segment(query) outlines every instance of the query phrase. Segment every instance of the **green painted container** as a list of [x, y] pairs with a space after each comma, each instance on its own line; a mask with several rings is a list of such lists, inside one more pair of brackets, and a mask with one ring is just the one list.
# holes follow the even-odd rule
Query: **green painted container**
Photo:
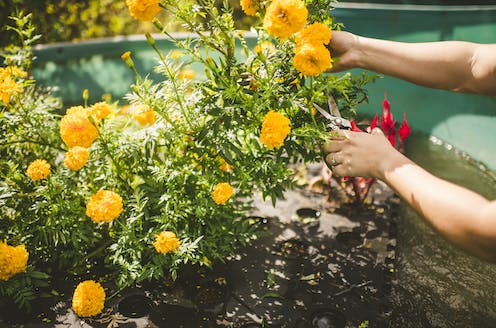
[[[381, 104], [385, 91], [391, 101], [393, 114], [400, 120], [404, 111], [408, 120], [413, 129], [432, 135], [450, 144], [496, 171], [496, 98], [454, 93], [429, 89], [388, 77], [383, 77], [369, 87], [369, 104], [360, 105], [359, 112], [369, 116], [381, 111]], [[46, 85], [59, 87], [57, 94], [61, 96], [67, 105], [82, 103], [82, 89], [90, 90], [90, 101], [98, 101], [104, 93], [109, 93], [118, 99], [131, 90], [129, 86], [134, 82], [134, 75], [119, 57], [126, 51], [131, 51], [138, 71], [158, 79], [153, 73], [153, 68], [157, 62], [157, 55], [142, 36], [131, 36], [95, 40], [77, 43], [62, 43], [37, 47], [35, 52], [37, 57], [33, 71], [35, 78]], [[333, 11], [336, 20], [345, 24], [346, 30], [365, 36], [408, 42], [418, 42], [448, 40], [462, 40], [485, 43], [496, 43], [496, 6], [426, 6], [341, 3]], [[174, 49], [174, 45], [167, 39], [157, 36], [157, 46], [165, 53]], [[255, 44], [255, 38], [250, 38], [251, 45]], [[177, 35], [181, 38], [189, 35]], [[201, 70], [200, 66], [192, 69]]]

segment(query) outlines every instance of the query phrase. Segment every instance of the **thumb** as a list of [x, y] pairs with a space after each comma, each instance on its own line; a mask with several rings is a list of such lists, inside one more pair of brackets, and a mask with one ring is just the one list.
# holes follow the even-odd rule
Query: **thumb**
[[384, 134], [382, 130], [379, 128], [378, 127], [374, 128], [371, 132], [371, 134], [376, 135], [380, 135], [384, 136]]

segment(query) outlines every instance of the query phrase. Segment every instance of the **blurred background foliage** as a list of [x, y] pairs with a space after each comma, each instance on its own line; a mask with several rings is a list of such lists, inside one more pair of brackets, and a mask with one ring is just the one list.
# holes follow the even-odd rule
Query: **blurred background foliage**
[[[0, 20], [2, 27], [0, 34], [0, 48], [12, 42], [14, 34], [5, 30], [5, 26], [8, 21], [8, 17], [21, 10], [25, 13], [33, 13], [33, 22], [37, 29], [37, 33], [43, 35], [38, 43], [48, 43], [66, 41], [75, 41], [98, 37], [108, 37], [118, 35], [140, 34], [156, 31], [150, 22], [140, 22], [133, 19], [127, 9], [125, 0], [0, 0]], [[496, 4], [496, 0], [351, 0], [342, 2], [361, 2], [397, 4], [464, 5], [483, 5]], [[235, 21], [238, 29], [249, 29], [257, 18], [244, 15], [240, 7], [239, 0], [228, 0], [234, 11]], [[160, 21], [166, 21], [167, 13], [163, 10], [159, 15]], [[171, 31], [182, 31], [181, 26], [172, 26]]]
[[[158, 32], [150, 22], [139, 22], [131, 17], [127, 8], [125, 0], [0, 0], [0, 20], [2, 27], [0, 34], [0, 48], [5, 46], [14, 41], [14, 34], [10, 31], [5, 30], [5, 25], [9, 21], [8, 17], [21, 10], [25, 13], [33, 13], [33, 22], [37, 29], [36, 33], [43, 35], [38, 43], [49, 43], [65, 41], [75, 41], [99, 37], [109, 37], [118, 35], [141, 34], [148, 32]], [[256, 18], [250, 17], [243, 14], [239, 4], [239, 0], [229, 0], [234, 12], [236, 21], [239, 29], [248, 29]], [[158, 18], [166, 22], [167, 16], [166, 11], [161, 11]], [[171, 30], [182, 31], [181, 26], [172, 26]]]

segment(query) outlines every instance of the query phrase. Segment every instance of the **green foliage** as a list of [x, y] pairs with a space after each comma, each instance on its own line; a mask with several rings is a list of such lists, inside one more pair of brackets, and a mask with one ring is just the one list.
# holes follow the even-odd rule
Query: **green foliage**
[[[104, 0], [91, 0], [87, 1], [75, 0], [51, 0], [43, 1], [21, 0], [0, 0], [0, 22], [7, 22], [9, 16], [16, 15], [16, 11], [36, 13], [32, 19], [37, 32], [41, 34], [40, 42], [47, 43], [62, 41], [69, 41], [99, 37], [105, 37], [138, 33], [143, 33], [152, 29], [151, 24], [138, 24], [129, 14], [126, 10], [126, 1]], [[0, 35], [0, 48], [16, 41], [16, 34], [2, 31]]]
[[[127, 98], [131, 105], [130, 113], [123, 115], [117, 104], [106, 104], [113, 113], [99, 117], [94, 116], [95, 106], [88, 106], [85, 95], [82, 108], [69, 108], [89, 118], [99, 137], [89, 148], [90, 158], [81, 170], [71, 171], [62, 163], [68, 149], [59, 136], [61, 118], [58, 114], [59, 102], [37, 86], [29, 76], [21, 79], [23, 91], [10, 94], [10, 101], [1, 103], [0, 174], [0, 240], [6, 240], [12, 245], [25, 244], [29, 254], [29, 270], [1, 284], [0, 293], [12, 297], [22, 306], [29, 301], [33, 284], [25, 279], [34, 269], [48, 273], [60, 272], [84, 278], [115, 281], [119, 289], [144, 280], [175, 279], [184, 263], [208, 267], [215, 261], [223, 261], [236, 254], [237, 247], [248, 244], [257, 238], [257, 225], [249, 218], [254, 196], [259, 194], [275, 203], [287, 189], [295, 187], [295, 167], [321, 158], [321, 145], [328, 135], [326, 120], [315, 112], [314, 103], [327, 108], [329, 96], [333, 97], [346, 117], [353, 115], [356, 105], [367, 98], [363, 87], [371, 79], [367, 76], [322, 74], [310, 78], [304, 77], [293, 67], [294, 39], [280, 40], [272, 38], [262, 29], [254, 27], [260, 41], [271, 41], [275, 49], [256, 52], [248, 46], [243, 34], [236, 30], [232, 9], [226, 0], [221, 6], [213, 0], [183, 1], [170, 0], [163, 4], [171, 18], [165, 28], [158, 19], [153, 24], [171, 38], [183, 53], [183, 58], [159, 52], [150, 34], [147, 40], [156, 51], [159, 62], [155, 70], [164, 77], [160, 82], [136, 71], [136, 82]], [[107, 222], [94, 223], [86, 212], [90, 198], [103, 188], [117, 193], [123, 199], [123, 210]], [[269, 111], [278, 112], [290, 121], [291, 130], [279, 147], [269, 148], [260, 140], [262, 122]], [[30, 18], [16, 18], [16, 29], [22, 37], [23, 47], [12, 48], [4, 63], [27, 69], [31, 63], [30, 46], [34, 38]], [[164, 254], [155, 249], [156, 236], [165, 231], [175, 233], [181, 242], [180, 247]], [[33, 159], [46, 159], [51, 166], [50, 176], [33, 182], [25, 172]], [[234, 191], [225, 203], [216, 200], [211, 193], [219, 183], [227, 183]], [[319, 19], [330, 23], [332, 16], [324, 8], [326, 1], [309, 1]], [[134, 119], [143, 108], [157, 114], [158, 119], [143, 127]], [[169, 26], [185, 26], [195, 37], [178, 40], [169, 34]], [[204, 75], [197, 79], [180, 78], [182, 72], [193, 66], [202, 66]], [[27, 287], [25, 296], [15, 296], [13, 288], [24, 290], [20, 285]], [[132, 59], [124, 57], [126, 64], [135, 70]], [[236, 54], [237, 45], [241, 45], [242, 57]], [[111, 205], [105, 203], [100, 206], [107, 210]]]

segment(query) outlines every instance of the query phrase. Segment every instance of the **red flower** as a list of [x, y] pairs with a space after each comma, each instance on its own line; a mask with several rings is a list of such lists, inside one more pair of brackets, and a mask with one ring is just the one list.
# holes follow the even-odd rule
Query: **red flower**
[[394, 122], [393, 118], [389, 105], [386, 107], [385, 105], [384, 108], [383, 113], [381, 121], [381, 127], [385, 134], [389, 135], [390, 132], [394, 130], [395, 120]]
[[374, 116], [370, 125], [366, 130], [367, 130], [367, 132], [371, 133], [373, 129], [377, 127], [378, 123], [378, 117], [377, 112]]
[[387, 135], [387, 137], [392, 146], [395, 147], [396, 143], [396, 130], [392, 129]]
[[385, 112], [386, 111], [390, 111], [390, 103], [387, 98], [385, 93], [384, 98], [382, 105]]
[[353, 120], [350, 121], [351, 127], [351, 131], [360, 132], [364, 132], [355, 124], [357, 123]]
[[399, 136], [402, 143], [404, 142], [406, 138], [410, 135], [411, 131], [411, 129], [407, 121], [406, 117], [406, 113], [404, 113], [403, 116], [403, 122], [399, 129]]

